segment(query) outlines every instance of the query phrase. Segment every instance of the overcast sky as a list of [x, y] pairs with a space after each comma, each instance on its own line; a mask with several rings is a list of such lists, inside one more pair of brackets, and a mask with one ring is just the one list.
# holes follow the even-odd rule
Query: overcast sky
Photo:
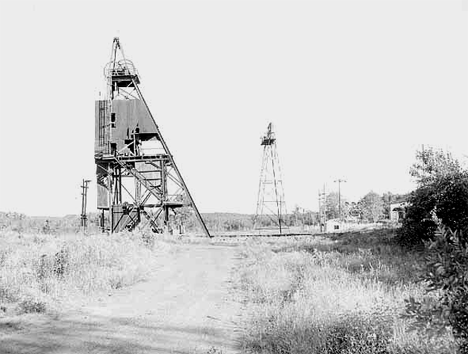
[[80, 214], [80, 185], [83, 178], [92, 180], [88, 208], [95, 211], [94, 102], [104, 90], [103, 67], [109, 59], [113, 37], [119, 36], [126, 56], [134, 62], [141, 76], [141, 89], [201, 212], [220, 211], [254, 213], [262, 154], [260, 139], [270, 121], [274, 123], [288, 211], [296, 205], [317, 211], [317, 191], [326, 183], [329, 191], [338, 189], [334, 179], [343, 178], [342, 193], [350, 200], [357, 200], [369, 191], [403, 193], [414, 189], [408, 171], [418, 148], [424, 143], [450, 149], [458, 156], [468, 155], [468, 5], [466, 1], [348, 1], [172, 1], [8, 2], [0, 1], [0, 63], [2, 68], [0, 94], [0, 211], [16, 211], [34, 215]]

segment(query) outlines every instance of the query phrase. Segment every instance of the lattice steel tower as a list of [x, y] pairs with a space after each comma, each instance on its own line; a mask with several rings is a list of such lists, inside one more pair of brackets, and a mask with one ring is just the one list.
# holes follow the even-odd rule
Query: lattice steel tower
[[267, 132], [261, 139], [261, 144], [263, 147], [263, 155], [259, 186], [257, 207], [254, 225], [256, 228], [267, 225], [274, 225], [280, 228], [280, 234], [285, 226], [284, 217], [287, 214], [281, 172], [279, 160], [277, 152], [276, 139], [272, 123], [269, 123]]
[[138, 73], [133, 63], [125, 58], [122, 47], [118, 38], [114, 38], [110, 61], [103, 70], [107, 81], [107, 99], [95, 101], [95, 161], [97, 168], [97, 207], [102, 211], [101, 220], [102, 229], [117, 232], [126, 229], [131, 230], [143, 221], [156, 232], [161, 232], [166, 229], [170, 229], [180, 223], [179, 211], [184, 210], [184, 215], [194, 213], [198, 220], [204, 233], [210, 236], [208, 231], [169, 149], [144, 99], [139, 87], [140, 81]]

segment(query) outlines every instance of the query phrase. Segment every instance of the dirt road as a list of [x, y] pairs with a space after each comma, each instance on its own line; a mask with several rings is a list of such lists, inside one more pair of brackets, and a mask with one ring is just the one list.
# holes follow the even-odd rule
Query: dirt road
[[115, 292], [110, 296], [104, 296], [79, 308], [54, 317], [41, 315], [30, 316], [20, 322], [2, 320], [0, 324], [0, 354], [25, 353], [54, 353], [58, 354], [79, 353], [114, 353], [122, 354], [145, 353], [236, 353], [238, 346], [237, 339], [239, 332], [240, 301], [232, 287], [231, 277], [237, 266], [236, 247], [225, 245], [197, 244], [199, 245], [182, 245], [177, 252], [160, 258], [160, 266], [149, 280]]

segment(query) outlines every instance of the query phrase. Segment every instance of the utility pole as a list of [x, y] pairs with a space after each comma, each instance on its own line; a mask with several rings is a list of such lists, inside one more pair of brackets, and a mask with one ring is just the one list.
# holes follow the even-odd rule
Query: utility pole
[[341, 192], [340, 187], [341, 183], [345, 182], [347, 181], [343, 179], [339, 179], [334, 181], [336, 183], [337, 181], [338, 185], [338, 189], [339, 205], [339, 217], [340, 221], [342, 221], [341, 206]]
[[323, 190], [322, 192], [319, 188], [318, 192], [319, 212], [319, 216], [320, 232], [324, 232], [325, 221], [326, 217], [326, 200], [325, 185], [323, 186]]
[[87, 196], [88, 184], [92, 181], [83, 179], [83, 183], [81, 187], [82, 189], [82, 194], [81, 192], [82, 198], [82, 203], [81, 222], [81, 226], [83, 227], [83, 231], [85, 232], [87, 227], [87, 217], [86, 213], [87, 203]]

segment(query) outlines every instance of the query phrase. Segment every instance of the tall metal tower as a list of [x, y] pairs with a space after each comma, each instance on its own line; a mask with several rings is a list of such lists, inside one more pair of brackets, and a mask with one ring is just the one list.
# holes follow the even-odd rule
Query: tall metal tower
[[263, 225], [273, 225], [279, 227], [280, 233], [285, 226], [284, 217], [287, 214], [281, 172], [279, 160], [277, 152], [276, 139], [272, 123], [269, 123], [267, 133], [261, 139], [261, 144], [263, 147], [263, 156], [260, 177], [257, 207], [254, 225], [255, 229]]
[[97, 168], [97, 206], [101, 211], [101, 226], [103, 230], [108, 230], [112, 233], [126, 229], [131, 230], [144, 220], [155, 232], [162, 232], [171, 228], [178, 218], [176, 217], [181, 208], [186, 208], [195, 214], [205, 234], [211, 237], [158, 126], [153, 117], [139, 87], [140, 81], [138, 73], [133, 63], [125, 58], [122, 47], [118, 38], [114, 38], [110, 61], [105, 67], [104, 74], [107, 81], [107, 99], [95, 101], [95, 161]]

